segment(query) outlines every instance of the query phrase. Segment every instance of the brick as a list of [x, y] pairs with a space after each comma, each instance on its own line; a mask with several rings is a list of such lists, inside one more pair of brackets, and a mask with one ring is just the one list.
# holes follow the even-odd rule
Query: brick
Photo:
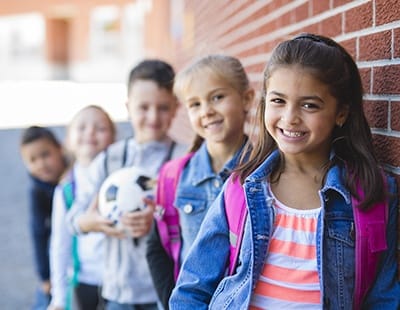
[[[391, 129], [396, 131], [400, 131], [400, 102], [392, 102], [391, 105]], [[399, 155], [400, 157], [400, 154]]]
[[381, 135], [373, 135], [373, 142], [374, 146], [378, 159], [382, 162], [396, 167], [400, 167], [400, 139], [398, 138]]
[[306, 27], [305, 27], [298, 32], [305, 32], [309, 33], [318, 34], [320, 33], [320, 29], [319, 25], [321, 24], [314, 24], [310, 25]]
[[[320, 28], [320, 33], [325, 35], [326, 36], [330, 37], [334, 37], [339, 35], [342, 34], [342, 14], [338, 14], [334, 16], [333, 16], [322, 21], [320, 25], [321, 29]], [[325, 1], [320, 1], [323, 2]]]
[[[239, 23], [228, 29], [227, 30], [223, 35], [224, 35], [229, 32], [236, 30], [242, 27], [242, 26], [254, 21], [265, 16], [265, 15], [269, 13], [267, 5], [261, 9], [255, 12], [251, 15], [244, 19]], [[243, 5], [239, 6], [237, 10], [233, 12], [232, 13], [231, 15], [226, 18], [227, 21], [231, 18], [235, 18], [234, 14], [235, 15], [239, 13], [251, 5], [248, 4], [252, 2], [250, 2], [244, 1]]]
[[335, 0], [331, 1], [333, 2], [332, 4], [332, 8], [334, 8], [344, 5], [353, 1], [354, 0]]
[[387, 65], [389, 66], [377, 67], [373, 68], [373, 94], [400, 94], [400, 83], [398, 82], [400, 79], [400, 65]]
[[367, 3], [351, 9], [345, 12], [345, 26], [344, 32], [348, 33], [371, 27], [373, 23], [373, 17], [372, 2]]
[[376, 27], [377, 26], [400, 20], [399, 19], [400, 5], [400, 1], [396, 0], [375, 0]]
[[393, 30], [394, 35], [393, 44], [394, 45], [393, 56], [395, 58], [399, 58], [400, 56], [400, 28], [398, 28]]
[[[227, 46], [231, 46], [242, 43], [242, 42], [253, 39], [271, 32], [275, 31], [281, 27], [279, 25], [277, 20], [270, 20], [265, 24], [261, 26], [257, 29], [247, 33], [245, 33], [241, 36], [232, 41]], [[228, 32], [225, 36], [229, 36]], [[244, 25], [246, 24], [241, 24]]]
[[272, 50], [278, 43], [279, 42], [281, 42], [281, 37], [280, 39], [272, 41], [266, 42], [260, 42], [260, 45], [257, 46], [247, 50], [242, 51], [242, 52], [237, 55], [235, 55], [239, 58], [244, 58], [250, 56], [261, 54], [264, 54]]
[[371, 93], [371, 69], [369, 68], [363, 68], [359, 70], [362, 82], [364, 93], [369, 94]]
[[292, 19], [294, 23], [302, 21], [308, 18], [309, 18], [309, 8], [310, 4], [308, 3], [304, 3], [306, 4], [301, 5], [298, 7], [293, 11], [292, 12], [293, 17]]
[[313, 0], [312, 1], [312, 16], [320, 14], [330, 9], [330, 6], [329, 1]]
[[370, 127], [374, 128], [387, 129], [388, 127], [388, 102], [386, 101], [365, 101], [363, 104], [364, 111], [368, 121]]
[[356, 39], [350, 39], [345, 41], [339, 42], [341, 46], [343, 46], [346, 50], [353, 58], [355, 61], [356, 59]]
[[391, 31], [384, 31], [382, 32], [376, 33], [360, 37], [359, 42], [359, 50], [358, 61], [369, 61], [376, 60], [391, 59], [391, 35], [392, 37]]
[[292, 16], [291, 12], [286, 12], [288, 13], [281, 15], [277, 20], [276, 18], [277, 28], [282, 28], [289, 25], [293, 23]]

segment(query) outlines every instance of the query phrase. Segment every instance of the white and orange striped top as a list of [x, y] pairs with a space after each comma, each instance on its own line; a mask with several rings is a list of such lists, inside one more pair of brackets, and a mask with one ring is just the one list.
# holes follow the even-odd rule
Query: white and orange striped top
[[269, 248], [261, 275], [251, 298], [250, 306], [250, 310], [267, 309], [322, 309], [320, 298], [320, 287], [317, 269], [316, 248], [316, 238], [317, 218], [322, 208], [307, 210], [299, 210], [287, 207], [275, 199], [275, 208], [276, 212], [275, 225], [270, 241]]

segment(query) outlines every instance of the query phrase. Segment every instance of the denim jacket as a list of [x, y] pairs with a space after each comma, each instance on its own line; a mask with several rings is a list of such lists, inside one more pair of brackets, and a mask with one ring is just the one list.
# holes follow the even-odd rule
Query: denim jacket
[[236, 166], [242, 151], [243, 146], [236, 152], [232, 159], [226, 163], [219, 173], [214, 173], [206, 143], [204, 141], [199, 150], [192, 157], [182, 172], [177, 188], [175, 201], [174, 205], [178, 208], [181, 228], [182, 243], [181, 258], [185, 257], [197, 234], [207, 211], [212, 203], [216, 198], [221, 190], [225, 181], [231, 173], [233, 168]]
[[[203, 224], [187, 258], [183, 263], [179, 278], [170, 300], [170, 309], [247, 309], [254, 289], [262, 270], [268, 249], [269, 239], [273, 229], [274, 215], [273, 199], [267, 188], [267, 179], [278, 159], [278, 153], [274, 152], [246, 179], [244, 187], [248, 210], [243, 240], [235, 273], [231, 276], [227, 276], [227, 266], [229, 259], [229, 231], [224, 209], [223, 191], [218, 197], [205, 218]], [[325, 183], [319, 193], [322, 209], [318, 219], [317, 232], [317, 262], [321, 291], [321, 302], [324, 309], [352, 309], [355, 274], [355, 253], [354, 226], [350, 192], [346, 188], [341, 177], [343, 173], [339, 167], [335, 166], [329, 170]], [[400, 299], [400, 288], [397, 278], [396, 249], [397, 235], [396, 231], [397, 215], [397, 192], [393, 178], [388, 178], [387, 182], [391, 195], [387, 236], [388, 248], [384, 253], [380, 264], [376, 281], [364, 300], [363, 309], [399, 309]]]

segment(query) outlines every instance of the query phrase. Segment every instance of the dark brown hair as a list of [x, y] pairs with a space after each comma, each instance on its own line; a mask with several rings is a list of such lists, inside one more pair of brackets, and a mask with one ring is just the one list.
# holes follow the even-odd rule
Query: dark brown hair
[[161, 60], [153, 59], [147, 59], [149, 60], [144, 60], [139, 63], [130, 71], [127, 84], [128, 90], [128, 96], [132, 85], [136, 80], [151, 80], [155, 82], [159, 87], [167, 90], [172, 93], [173, 84], [174, 82], [175, 74], [174, 70], [171, 65]]
[[[242, 163], [237, 172], [242, 182], [253, 171], [278, 147], [268, 132], [264, 128], [265, 97], [267, 81], [276, 69], [285, 66], [300, 66], [308, 71], [317, 79], [329, 87], [331, 95], [336, 99], [338, 104], [348, 108], [349, 114], [343, 126], [334, 128], [332, 135], [332, 148], [335, 154], [334, 158], [330, 161], [326, 169], [336, 164], [346, 167], [345, 183], [352, 195], [358, 198], [357, 187], [358, 181], [365, 195], [360, 207], [367, 208], [376, 202], [385, 200], [386, 192], [382, 176], [382, 171], [373, 150], [371, 131], [364, 113], [362, 103], [363, 90], [360, 75], [356, 64], [348, 52], [341, 46], [333, 40], [323, 36], [305, 33], [279, 44], [273, 51], [264, 71], [264, 80], [261, 100], [257, 107], [256, 118], [256, 125], [260, 130], [255, 139], [249, 160]], [[279, 169], [283, 168], [283, 157], [281, 157]]]
[[56, 147], [61, 148], [61, 144], [53, 132], [49, 129], [45, 127], [38, 126], [34, 125], [36, 126], [31, 126], [25, 129], [22, 133], [20, 143], [21, 146], [34, 142], [41, 139], [45, 139], [49, 141], [56, 146]]

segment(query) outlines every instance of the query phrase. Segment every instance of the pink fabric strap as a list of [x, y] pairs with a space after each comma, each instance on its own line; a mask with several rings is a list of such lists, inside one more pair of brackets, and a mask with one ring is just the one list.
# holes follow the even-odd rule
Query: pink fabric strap
[[161, 242], [168, 255], [174, 260], [174, 275], [176, 281], [179, 271], [179, 260], [181, 245], [181, 241], [179, 219], [179, 214], [174, 205], [175, 195], [176, 190], [182, 170], [193, 155], [193, 153], [189, 153], [182, 157], [169, 161], [160, 170], [157, 186], [156, 202], [158, 207], [155, 217]]
[[[355, 197], [352, 197], [352, 201], [354, 217], [354, 221], [356, 228], [355, 261], [355, 273], [354, 304], [354, 309], [356, 310], [361, 309], [363, 299], [374, 282], [376, 276], [381, 252], [387, 249], [386, 230], [386, 226], [388, 215], [388, 207], [386, 203], [378, 203], [367, 210], [361, 210], [358, 208], [359, 202]], [[359, 197], [363, 197], [364, 195], [361, 189], [358, 188]]]
[[234, 178], [230, 177], [228, 181], [224, 195], [225, 203], [225, 210], [228, 224], [229, 228], [230, 250], [229, 267], [229, 274], [232, 275], [236, 267], [237, 262], [244, 230], [244, 225], [246, 220], [247, 210], [245, 201], [245, 197], [244, 193], [243, 188], [238, 177]]

